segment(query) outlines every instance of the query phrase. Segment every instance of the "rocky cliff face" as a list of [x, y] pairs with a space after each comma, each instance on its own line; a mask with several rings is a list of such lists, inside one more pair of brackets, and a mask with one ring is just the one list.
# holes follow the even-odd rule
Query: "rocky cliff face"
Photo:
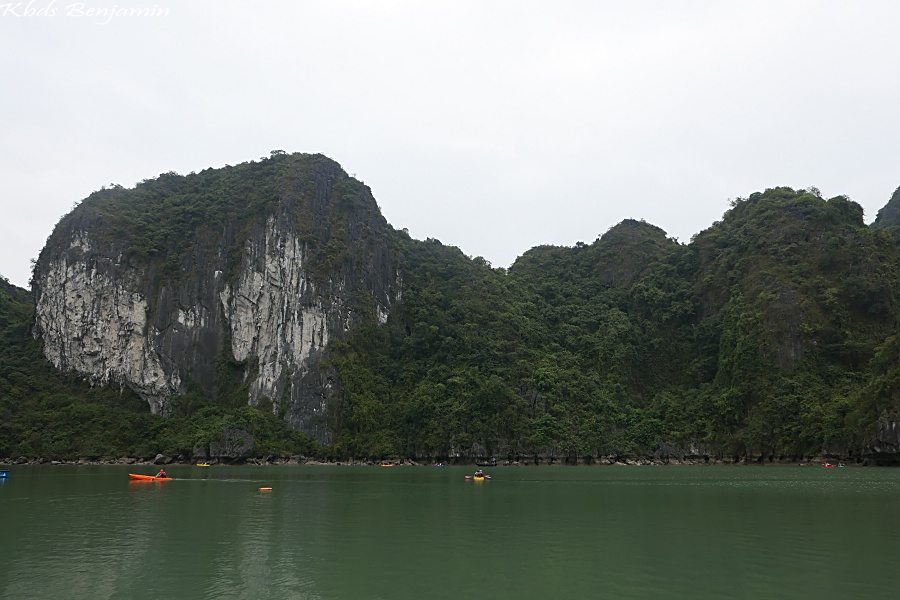
[[874, 228], [887, 228], [900, 225], [900, 187], [898, 187], [893, 194], [887, 204], [878, 211], [876, 218], [871, 225]]
[[338, 387], [321, 364], [329, 340], [343, 338], [369, 309], [384, 323], [400, 293], [402, 279], [393, 250], [391, 232], [366, 187], [349, 179], [336, 163], [320, 156], [274, 156], [277, 200], [268, 200], [264, 213], [228, 221], [211, 236], [207, 222], [198, 222], [196, 239], [174, 239], [166, 255], [140, 260], [129, 252], [129, 240], [138, 236], [119, 224], [115, 210], [137, 201], [125, 189], [112, 201], [89, 198], [59, 224], [35, 266], [36, 334], [43, 337], [45, 356], [58, 368], [77, 372], [100, 385], [115, 384], [130, 386], [148, 401], [153, 412], [166, 412], [172, 397], [194, 388], [213, 398], [233, 393], [234, 381], [223, 378], [223, 364], [241, 370], [239, 385], [247, 386], [246, 401], [254, 405], [266, 400], [295, 427], [329, 442], [324, 422], [328, 400]]

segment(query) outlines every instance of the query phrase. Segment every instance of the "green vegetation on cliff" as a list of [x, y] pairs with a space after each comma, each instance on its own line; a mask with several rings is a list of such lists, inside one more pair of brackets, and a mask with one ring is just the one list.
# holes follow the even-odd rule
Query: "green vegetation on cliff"
[[649, 454], [668, 447], [674, 454], [698, 452], [721, 456], [798, 458], [828, 452], [857, 457], [874, 438], [878, 422], [896, 417], [898, 367], [891, 360], [895, 348], [898, 247], [889, 234], [864, 226], [861, 207], [843, 197], [824, 200], [815, 193], [777, 187], [736, 202], [721, 221], [681, 246], [652, 225], [634, 221], [620, 223], [590, 245], [533, 248], [504, 273], [435, 241], [406, 241], [404, 302], [386, 326], [361, 328], [349, 342], [334, 350], [334, 365], [346, 386], [335, 426], [339, 453], [360, 456], [534, 455], [564, 457]]
[[[200, 254], [222, 253], [227, 259], [229, 274], [235, 277], [241, 265], [243, 246], [253, 226], [259, 227], [281, 207], [286, 207], [298, 230], [304, 232], [312, 252], [310, 273], [321, 278], [333, 266], [351, 259], [352, 241], [367, 237], [371, 232], [350, 229], [344, 219], [347, 208], [378, 211], [368, 187], [349, 176], [332, 161], [321, 155], [295, 154], [273, 151], [269, 157], [220, 169], [208, 169], [184, 176], [171, 172], [140, 182], [132, 190], [116, 185], [94, 192], [63, 218], [50, 237], [44, 251], [66, 245], [70, 237], [80, 231], [90, 231], [92, 241], [103, 245], [107, 256], [120, 256], [124, 259], [123, 268], [154, 269], [157, 281], [178, 279], [197, 265]], [[323, 187], [338, 201], [333, 207], [321, 197]]]
[[[825, 452], [857, 457], [878, 444], [879, 427], [900, 417], [900, 343], [897, 335], [900, 247], [889, 223], [866, 228], [860, 206], [845, 197], [821, 198], [817, 191], [774, 188], [735, 201], [721, 220], [682, 245], [648, 222], [626, 220], [590, 243], [567, 247], [539, 246], [528, 251], [506, 271], [432, 239], [417, 241], [401, 232], [387, 231], [402, 272], [402, 297], [382, 324], [373, 298], [356, 299], [358, 325], [345, 340], [331, 340], [324, 369], [336, 382], [323, 422], [333, 443], [318, 449], [309, 438], [288, 429], [271, 402], [241, 407], [248, 366], [219, 356], [216, 377], [230, 392], [214, 398], [196, 388], [172, 400], [170, 418], [156, 417], [129, 391], [92, 388], [48, 367], [30, 333], [34, 308], [25, 292], [6, 285], [0, 292], [0, 455], [72, 456], [186, 454], [217, 441], [226, 429], [246, 429], [254, 435], [258, 455], [303, 453], [355, 458], [485, 456], [573, 458], [661, 454], [708, 454], [721, 457], [798, 458]], [[340, 206], [324, 225], [313, 195], [283, 182], [315, 180], [316, 157], [275, 153], [268, 160], [182, 177], [169, 173], [130, 190], [106, 189], [89, 197], [54, 235], [88, 228], [137, 267], [161, 264], [152, 257], [163, 254], [160, 278], [178, 278], [203, 232], [232, 228], [226, 249], [236, 270], [247, 228], [288, 199], [297, 232], [310, 236], [314, 255], [307, 268], [320, 277], [355, 259], [356, 244], [379, 244], [384, 240], [342, 220]], [[329, 200], [345, 207], [375, 206], [367, 187], [340, 172]]]

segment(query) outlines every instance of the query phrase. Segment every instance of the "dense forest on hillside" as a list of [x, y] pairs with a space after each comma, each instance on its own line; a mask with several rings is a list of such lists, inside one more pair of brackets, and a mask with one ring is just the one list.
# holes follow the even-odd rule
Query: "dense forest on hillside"
[[446, 455], [476, 447], [484, 453], [565, 457], [643, 455], [659, 452], [739, 457], [800, 458], [825, 452], [850, 457], [873, 441], [878, 420], [895, 418], [898, 406], [892, 382], [897, 375], [895, 328], [898, 248], [890, 233], [865, 227], [860, 207], [842, 196], [826, 201], [814, 193], [778, 188], [736, 202], [723, 219], [683, 246], [667, 238], [661, 229], [635, 220], [620, 223], [590, 245], [533, 248], [505, 273], [433, 241], [407, 243], [409, 279], [403, 308], [386, 328], [368, 327], [335, 352], [335, 365], [345, 378], [344, 404], [335, 420], [342, 452], [353, 454]]
[[[373, 308], [346, 340], [330, 342], [326, 365], [340, 385], [326, 418], [334, 443], [323, 447], [288, 427], [269, 407], [237, 406], [204, 396], [198, 389], [173, 399], [170, 417], [156, 416], [127, 388], [92, 388], [71, 375], [56, 373], [41, 357], [40, 341], [31, 336], [34, 308], [29, 294], [5, 283], [0, 292], [0, 456], [70, 457], [184, 455], [221, 437], [226, 428], [250, 431], [258, 456], [300, 454], [325, 457], [437, 459], [490, 457], [580, 462], [588, 457], [705, 456], [721, 459], [799, 459], [826, 454], [853, 459], [873, 454], [881, 427], [900, 418], [900, 342], [897, 337], [900, 248], [895, 224], [866, 227], [861, 207], [844, 196], [824, 200], [815, 189], [774, 188], [736, 201], [720, 220], [682, 245], [651, 224], [627, 219], [590, 243], [568, 247], [540, 246], [527, 251], [507, 271], [432, 239], [421, 241], [393, 231], [404, 274], [402, 299], [383, 324]], [[145, 235], [127, 249], [137, 261], [147, 259], [188, 232], [160, 242], [148, 221]], [[161, 203], [160, 186], [185, 186], [190, 180], [171, 174], [139, 186], [136, 193]], [[233, 205], [220, 225], [266, 209], [264, 193], [258, 206]], [[210, 213], [209, 205], [179, 207], [180, 211]], [[115, 227], [103, 230], [115, 241]]]

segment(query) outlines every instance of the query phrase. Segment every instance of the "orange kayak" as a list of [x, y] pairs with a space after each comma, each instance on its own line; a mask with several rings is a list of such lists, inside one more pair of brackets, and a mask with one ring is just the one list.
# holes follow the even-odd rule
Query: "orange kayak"
[[147, 481], [170, 481], [173, 479], [169, 477], [158, 477], [149, 475], [145, 475], [129, 473], [130, 478], [134, 480]]

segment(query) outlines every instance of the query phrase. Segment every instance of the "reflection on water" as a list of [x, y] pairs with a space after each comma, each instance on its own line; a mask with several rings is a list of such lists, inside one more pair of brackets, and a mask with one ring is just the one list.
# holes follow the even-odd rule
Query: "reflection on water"
[[497, 467], [490, 482], [465, 481], [469, 469], [330, 467], [172, 467], [173, 482], [129, 482], [125, 467], [15, 467], [9, 481], [0, 485], [0, 598], [296, 598], [300, 599], [411, 598], [713, 598], [865, 598], [893, 593], [900, 584], [895, 565], [900, 557], [899, 470], [849, 468], [831, 471], [813, 467]]

